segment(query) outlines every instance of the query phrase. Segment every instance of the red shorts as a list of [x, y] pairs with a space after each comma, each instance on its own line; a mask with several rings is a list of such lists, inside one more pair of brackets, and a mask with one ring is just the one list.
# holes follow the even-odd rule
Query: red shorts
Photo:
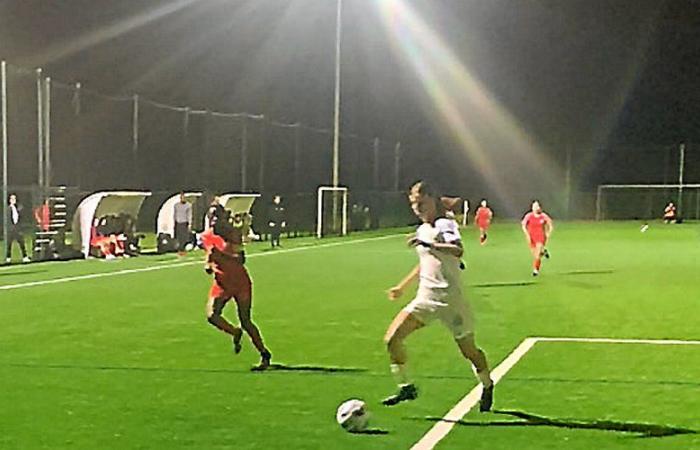
[[530, 246], [531, 248], [535, 248], [537, 244], [540, 244], [544, 246], [546, 243], [546, 237], [542, 235], [530, 235]]
[[490, 222], [488, 221], [477, 221], [477, 226], [481, 229], [486, 230], [489, 228], [490, 224]]
[[229, 298], [234, 297], [238, 302], [252, 299], [252, 281], [243, 264], [228, 264], [224, 270], [215, 274], [215, 279], [210, 289], [209, 297], [220, 298], [224, 297]]

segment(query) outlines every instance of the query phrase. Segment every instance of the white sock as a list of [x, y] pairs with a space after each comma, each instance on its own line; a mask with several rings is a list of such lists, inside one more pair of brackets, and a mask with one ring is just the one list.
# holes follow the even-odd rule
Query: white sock
[[398, 364], [392, 363], [390, 367], [391, 367], [391, 371], [395, 378], [399, 386], [408, 385], [406, 384], [411, 384], [409, 380], [405, 364]]

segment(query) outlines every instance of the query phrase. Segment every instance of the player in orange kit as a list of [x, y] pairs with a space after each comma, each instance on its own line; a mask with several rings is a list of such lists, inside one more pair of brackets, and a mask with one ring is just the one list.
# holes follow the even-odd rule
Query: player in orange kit
[[[252, 370], [265, 370], [270, 366], [271, 354], [264, 344], [259, 330], [251, 318], [252, 298], [252, 282], [245, 266], [245, 255], [243, 249], [243, 240], [247, 233], [247, 220], [237, 221], [244, 226], [234, 226], [229, 221], [229, 213], [221, 206], [217, 204], [211, 206], [209, 214], [209, 220], [210, 228], [201, 235], [202, 242], [207, 254], [205, 270], [209, 273], [214, 275], [214, 281], [211, 287], [206, 307], [207, 321], [232, 337], [235, 353], [239, 353], [241, 349], [242, 328], [249, 336], [253, 344], [261, 355], [261, 362]], [[222, 316], [222, 310], [232, 297], [236, 301], [240, 327], [236, 327]]]
[[475, 214], [475, 219], [476, 223], [479, 228], [480, 232], [480, 244], [485, 245], [488, 237], [487, 233], [493, 216], [492, 210], [488, 207], [487, 202], [484, 198], [480, 205]]
[[549, 254], [545, 246], [554, 228], [552, 220], [547, 214], [542, 211], [539, 201], [535, 200], [532, 204], [531, 209], [524, 217], [521, 223], [522, 229], [525, 235], [533, 257], [533, 276], [538, 276], [541, 265], [542, 257], [549, 258]]

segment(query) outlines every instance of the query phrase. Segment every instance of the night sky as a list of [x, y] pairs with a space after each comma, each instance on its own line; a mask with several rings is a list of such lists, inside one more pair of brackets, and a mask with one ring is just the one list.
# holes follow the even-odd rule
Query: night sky
[[[567, 150], [573, 153], [576, 187], [587, 189], [602, 181], [637, 181], [616, 179], [617, 159], [629, 161], [630, 146], [647, 155], [647, 173], [665, 157], [654, 154], [654, 148], [674, 148], [682, 141], [700, 141], [700, 0], [404, 0], [447, 46], [461, 64], [524, 131], [542, 157], [563, 169]], [[0, 56], [14, 65], [30, 68], [42, 67], [47, 75], [65, 82], [81, 82], [85, 87], [110, 94], [140, 94], [161, 102], [223, 111], [261, 113], [281, 122], [299, 122], [323, 128], [332, 128], [335, 4], [332, 0], [202, 0], [198, 1], [72, 0], [6, 0], [0, 3]], [[342, 68], [342, 130], [389, 142], [400, 140], [406, 155], [405, 177], [439, 178], [447, 191], [490, 195], [497, 191], [474, 163], [465, 144], [455, 137], [405, 52], [396, 43], [380, 13], [380, 0], [344, 0]], [[499, 123], [481, 124], [477, 139], [510, 191], [522, 190], [522, 185], [508, 182], [520, 174], [535, 190], [553, 188], [527, 165], [509, 158], [514, 150], [499, 140]], [[476, 119], [480, 111], [468, 111], [463, 118], [469, 128], [470, 114]], [[554, 168], [552, 178], [558, 183], [561, 174]]]

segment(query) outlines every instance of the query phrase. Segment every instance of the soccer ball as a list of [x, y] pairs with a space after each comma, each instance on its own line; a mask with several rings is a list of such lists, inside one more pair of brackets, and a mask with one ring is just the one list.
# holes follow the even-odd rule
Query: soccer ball
[[188, 251], [188, 252], [193, 250], [194, 249], [194, 245], [190, 242], [185, 245], [185, 250]]
[[648, 224], [644, 224], [640, 229], [640, 230], [643, 234], [645, 232], [649, 229], [649, 225]]
[[364, 401], [357, 399], [352, 399], [344, 402], [338, 407], [336, 415], [336, 420], [346, 431], [353, 432], [360, 432], [366, 429], [369, 418], [369, 414], [366, 409], [366, 405]]

